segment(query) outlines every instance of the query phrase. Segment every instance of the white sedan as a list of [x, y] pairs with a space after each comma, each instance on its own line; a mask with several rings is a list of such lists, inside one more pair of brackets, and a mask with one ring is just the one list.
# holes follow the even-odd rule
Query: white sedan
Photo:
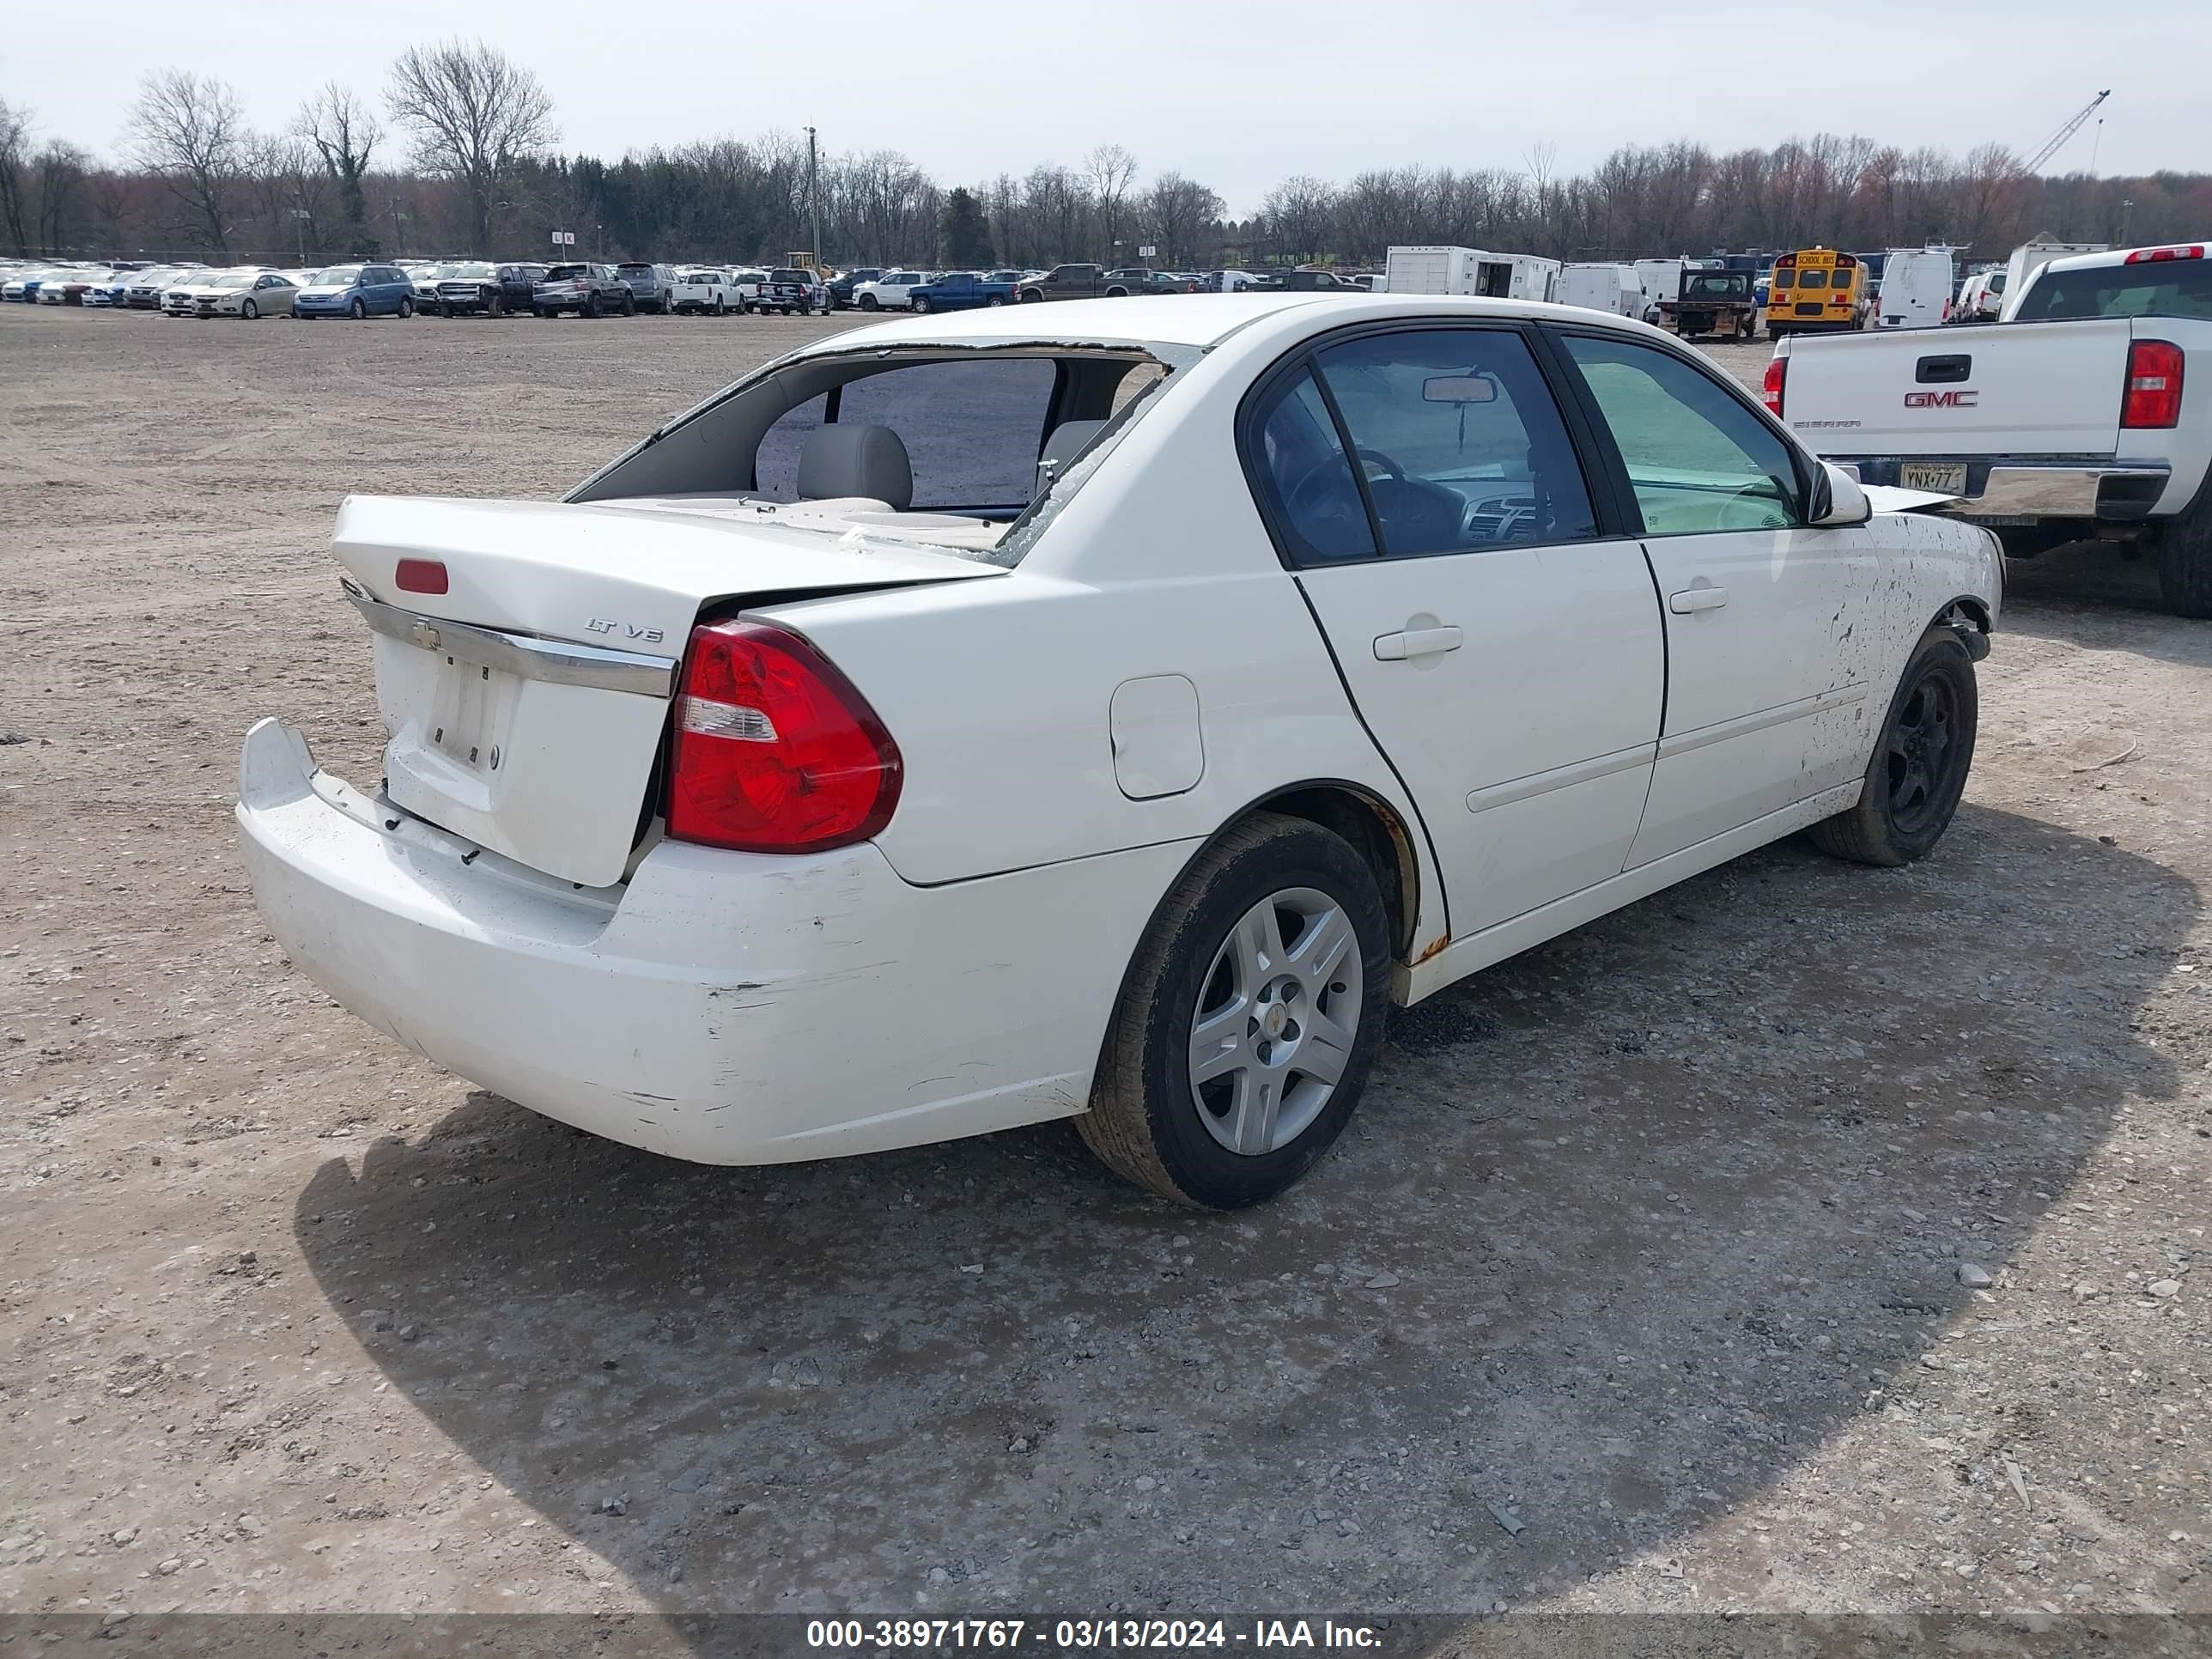
[[298, 731], [264, 720], [246, 738], [237, 815], [257, 903], [295, 963], [371, 1024], [481, 1085], [566, 1123], [683, 1159], [750, 1164], [895, 1148], [1069, 1115], [1112, 1168], [1174, 1200], [1231, 1208], [1276, 1194], [1314, 1164], [1359, 1103], [1392, 1002], [1403, 1003], [1778, 837], [1804, 830], [1843, 858], [1897, 866], [1930, 853], [1959, 803], [1975, 741], [1976, 680], [2001, 592], [1994, 538], [1825, 466], [1705, 357], [1644, 324], [1562, 307], [1474, 300], [1285, 294], [1119, 300], [921, 318], [838, 334], [781, 358], [670, 423], [556, 503], [354, 496], [335, 530], [346, 599], [373, 632], [379, 706], [390, 734], [380, 784], [364, 790], [319, 769]]

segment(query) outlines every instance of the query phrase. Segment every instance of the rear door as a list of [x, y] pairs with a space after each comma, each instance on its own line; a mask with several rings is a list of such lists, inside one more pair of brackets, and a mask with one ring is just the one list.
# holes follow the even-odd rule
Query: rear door
[[1363, 718], [1417, 802], [1441, 864], [1453, 936], [1462, 938], [1618, 874], [1632, 843], [1651, 773], [1663, 687], [1661, 629], [1649, 574], [1634, 540], [1605, 536], [1567, 428], [1527, 335], [1519, 326], [1418, 325], [1336, 335], [1275, 371], [1246, 417], [1247, 470]]
[[1650, 797], [1627, 862], [1632, 868], [1729, 830], [1857, 776], [1871, 748], [1868, 686], [1846, 665], [1869, 661], [1873, 653], [1845, 647], [1867, 616], [1881, 574], [1875, 532], [1869, 528], [1818, 529], [1805, 526], [1805, 488], [1793, 453], [1735, 386], [1685, 354], [1619, 334], [1561, 330], [1555, 337], [1582, 384], [1644, 530], [1643, 545], [1664, 613], [1668, 667], [1665, 716]]

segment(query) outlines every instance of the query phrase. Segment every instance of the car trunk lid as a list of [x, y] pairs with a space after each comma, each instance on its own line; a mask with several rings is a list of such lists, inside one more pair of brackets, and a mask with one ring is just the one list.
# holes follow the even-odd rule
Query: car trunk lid
[[643, 823], [682, 654], [702, 611], [817, 593], [1003, 575], [1002, 567], [861, 534], [757, 526], [699, 508], [355, 496], [342, 506], [333, 543], [352, 600], [372, 628], [379, 707], [389, 732], [385, 787], [394, 805], [531, 867], [591, 887], [622, 878]]

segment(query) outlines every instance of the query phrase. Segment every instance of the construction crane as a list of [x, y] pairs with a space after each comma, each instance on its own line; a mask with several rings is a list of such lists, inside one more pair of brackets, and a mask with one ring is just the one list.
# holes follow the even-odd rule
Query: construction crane
[[2111, 95], [2110, 88], [2097, 93], [2091, 101], [2065, 122], [2023, 166], [2023, 172], [2033, 176], [2070, 139]]

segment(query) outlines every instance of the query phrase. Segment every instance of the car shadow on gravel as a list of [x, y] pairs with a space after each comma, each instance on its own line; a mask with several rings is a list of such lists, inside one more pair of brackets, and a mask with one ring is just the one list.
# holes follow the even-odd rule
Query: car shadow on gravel
[[[325, 1294], [372, 1361], [476, 1464], [552, 1523], [533, 1555], [481, 1568], [502, 1595], [532, 1579], [575, 1607], [617, 1579], [666, 1611], [1209, 1613], [1310, 1609], [1467, 1613], [1568, 1586], [1622, 1559], [1656, 1554], [1760, 1492], [1851, 1419], [1965, 1384], [1921, 1358], [1973, 1304], [1962, 1262], [1996, 1276], [2133, 1097], [2171, 1096], [2177, 1077], [2134, 1029], [2199, 907], [2195, 887], [2159, 865], [2018, 816], [1970, 807], [1933, 860], [1900, 872], [1836, 865], [1796, 841], [1754, 854], [1493, 969], [1404, 1015], [1353, 1131], [1309, 1182], [1269, 1207], [1225, 1218], [1176, 1210], [1123, 1188], [1091, 1164], [1067, 1125], [860, 1160], [746, 1170], [694, 1168], [580, 1135], [480, 1092], [422, 1137], [325, 1164], [296, 1200], [296, 1237]], [[2057, 1383], [1998, 1375], [1972, 1383], [1997, 1432], [2031, 1436]], [[453, 1469], [395, 1484], [390, 1502], [422, 1502]]]

